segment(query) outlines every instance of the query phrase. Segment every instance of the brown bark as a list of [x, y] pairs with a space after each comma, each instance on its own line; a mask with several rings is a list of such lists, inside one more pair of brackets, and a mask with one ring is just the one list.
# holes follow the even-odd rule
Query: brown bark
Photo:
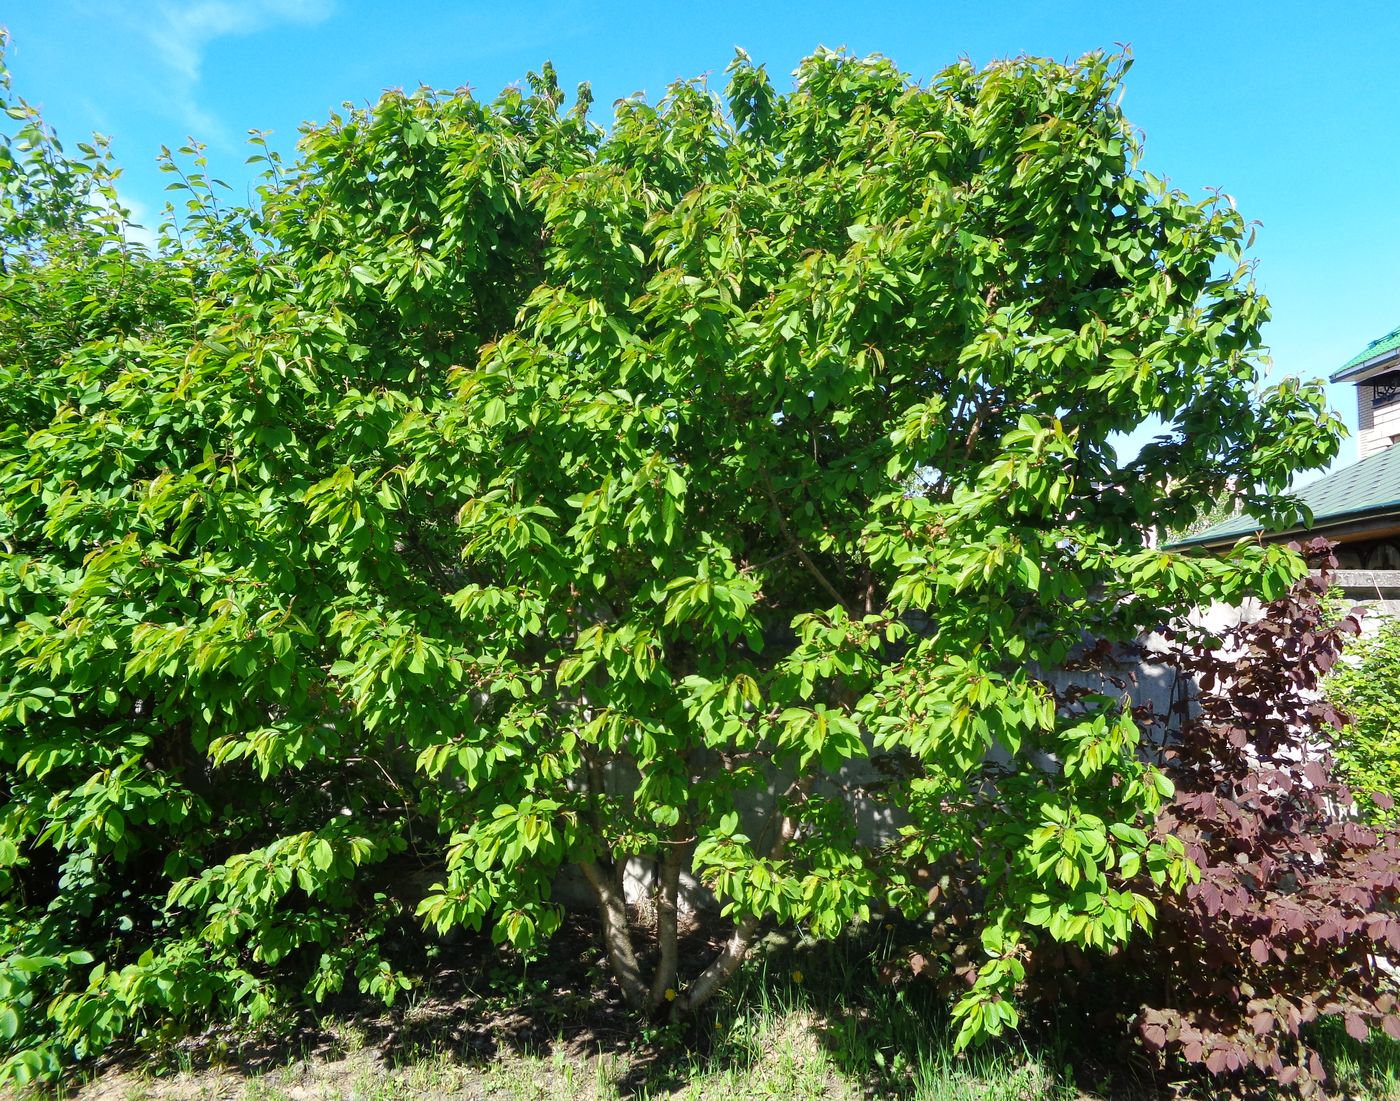
[[751, 915], [742, 918], [724, 949], [706, 969], [673, 1004], [671, 1019], [677, 1020], [697, 1009], [710, 999], [732, 976], [745, 958], [760, 925], [759, 919]]
[[680, 843], [674, 843], [668, 847], [660, 870], [657, 897], [657, 936], [659, 948], [659, 957], [650, 992], [649, 1005], [653, 1011], [665, 1001], [666, 991], [677, 987], [678, 949], [678, 898], [680, 873], [690, 846]]
[[624, 895], [614, 881], [595, 861], [585, 861], [580, 865], [596, 899], [603, 927], [604, 940], [612, 972], [617, 980], [625, 1002], [630, 1009], [640, 1012], [646, 1009], [648, 992], [636, 956], [630, 933]]

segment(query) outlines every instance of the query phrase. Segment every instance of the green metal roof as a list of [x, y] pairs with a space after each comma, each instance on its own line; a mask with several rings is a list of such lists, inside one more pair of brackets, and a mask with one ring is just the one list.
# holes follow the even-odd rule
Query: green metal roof
[[1361, 351], [1340, 368], [1331, 376], [1330, 381], [1337, 382], [1342, 380], [1356, 367], [1392, 351], [1400, 350], [1400, 326], [1389, 333], [1372, 341]]
[[[1365, 514], [1400, 510], [1400, 445], [1393, 445], [1358, 462], [1329, 473], [1297, 491], [1293, 494], [1311, 509], [1313, 517], [1312, 529], [1320, 528]], [[1261, 530], [1261, 524], [1251, 517], [1241, 516], [1215, 524], [1201, 532], [1179, 541], [1176, 546], [1227, 541]], [[1393, 335], [1400, 347], [1400, 335]]]

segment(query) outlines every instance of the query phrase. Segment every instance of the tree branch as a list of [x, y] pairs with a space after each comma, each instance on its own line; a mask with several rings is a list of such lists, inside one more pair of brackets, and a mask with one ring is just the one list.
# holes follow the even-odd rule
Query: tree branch
[[760, 476], [760, 484], [769, 502], [781, 533], [810, 574], [815, 578], [822, 588], [849, 612], [852, 610], [851, 606], [822, 572], [800, 544], [792, 532], [783, 513], [770, 480], [766, 473]]
[[[647, 988], [642, 976], [631, 937], [625, 897], [625, 879], [626, 857], [622, 856], [608, 871], [595, 860], [581, 861], [580, 867], [594, 895], [603, 927], [603, 937], [611, 969], [618, 982], [625, 1002], [630, 1009], [640, 1012], [646, 1008]], [[606, 837], [597, 806], [604, 784], [601, 768], [585, 754], [584, 786], [588, 796], [588, 809], [600, 845]]]

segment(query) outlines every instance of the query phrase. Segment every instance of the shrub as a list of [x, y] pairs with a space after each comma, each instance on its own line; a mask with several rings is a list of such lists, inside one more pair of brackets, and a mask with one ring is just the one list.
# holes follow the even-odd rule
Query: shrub
[[[1176, 787], [1154, 826], [1157, 838], [1179, 838], [1199, 873], [1183, 892], [1160, 891], [1151, 898], [1156, 914], [1152, 932], [1105, 958], [1067, 957], [1061, 948], [1045, 945], [1033, 961], [1029, 996], [1044, 1002], [1066, 1027], [1090, 1029], [1097, 1038], [1132, 1035], [1161, 1069], [1209, 1072], [1211, 1094], [1232, 1096], [1323, 1095], [1328, 1071], [1311, 1037], [1320, 1018], [1338, 1017], [1351, 1037], [1366, 1041], [1374, 1027], [1400, 1039], [1400, 1002], [1384, 962], [1400, 953], [1400, 834], [1381, 832], [1357, 819], [1351, 795], [1338, 778], [1332, 753], [1343, 719], [1316, 688], [1359, 628], [1356, 612], [1329, 621], [1322, 605], [1326, 573], [1299, 581], [1289, 595], [1265, 605], [1259, 618], [1212, 637], [1184, 623], [1169, 634], [1170, 649], [1156, 658], [1198, 687], [1173, 718], [1174, 730], [1161, 752], [1161, 765]], [[1326, 543], [1319, 541], [1307, 550], [1325, 572], [1336, 566]]]
[[[637, 1012], [693, 1012], [734, 972], [766, 919], [829, 936], [886, 900], [921, 915], [926, 891], [907, 867], [961, 853], [979, 887], [988, 963], [957, 1006], [963, 1042], [1005, 1028], [1027, 931], [1084, 944], [1118, 943], [1149, 921], [1158, 884], [1186, 876], [1180, 843], [1144, 832], [1172, 785], [1139, 755], [1137, 724], [1116, 696], [1090, 696], [1061, 711], [1041, 677], [1088, 633], [1125, 640], [1188, 600], [1278, 594], [1303, 568], [1288, 550], [1246, 547], [1215, 561], [1149, 548], [1147, 530], [1186, 521], [1227, 491], [1258, 509], [1337, 446], [1318, 384], [1256, 388], [1264, 301], [1239, 263], [1249, 227], [1225, 200], [1193, 201], [1138, 170], [1139, 139], [1117, 108], [1122, 59], [959, 65], [918, 86], [886, 61], [821, 53], [803, 62], [791, 94], [739, 56], [723, 102], [696, 83], [677, 84], [659, 105], [624, 100], [607, 136], [588, 122], [586, 88], [569, 111], [550, 69], [486, 105], [463, 93], [394, 93], [306, 130], [294, 165], [258, 145], [266, 171], [256, 209], [223, 206], [193, 146], [176, 181], [186, 205], [155, 258], [131, 251], [107, 193], [71, 162], [23, 104], [12, 103], [0, 325], [30, 325], [45, 293], [86, 321], [14, 350], [0, 376], [26, 416], [0, 430], [0, 955], [0, 1035], [13, 1079], [49, 1074], [114, 1042], [355, 986], [389, 1000], [411, 981], [390, 948], [419, 915], [431, 934], [469, 925], [527, 951], [559, 923], [555, 877], [572, 865], [592, 887], [617, 984]], [[712, 888], [734, 926], [726, 946], [696, 974], [678, 971], [677, 890], [686, 870]], [[866, 792], [906, 824], [896, 845], [859, 844], [846, 763], [876, 750], [891, 759], [890, 783]], [[628, 863], [657, 872], [657, 949], [649, 954], [622, 894]], [[111, 266], [119, 304], [135, 269], [159, 306], [126, 310], [88, 301], [87, 262]], [[1109, 441], [1154, 417], [1172, 427], [1123, 464]], [[993, 746], [1003, 761], [995, 790], [981, 782]]]
[[1400, 814], [1394, 805], [1400, 798], [1400, 621], [1386, 620], [1371, 634], [1362, 636], [1349, 646], [1347, 660], [1336, 665], [1322, 685], [1327, 696], [1349, 720], [1337, 740], [1335, 751], [1338, 776], [1354, 791], [1371, 824], [1400, 824]]

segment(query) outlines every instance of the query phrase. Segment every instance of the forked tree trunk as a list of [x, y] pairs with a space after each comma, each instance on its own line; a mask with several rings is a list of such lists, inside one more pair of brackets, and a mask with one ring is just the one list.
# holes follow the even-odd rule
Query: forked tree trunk
[[759, 919], [750, 915], [742, 919], [724, 949], [697, 979], [672, 1003], [671, 1020], [676, 1021], [698, 1009], [714, 995], [733, 975], [745, 958], [760, 925]]
[[[625, 863], [618, 864], [611, 876], [596, 861], [585, 861], [580, 866], [594, 894], [599, 911], [608, 959], [626, 1005], [635, 1012], [657, 1012], [666, 1000], [667, 991], [676, 991], [669, 1018], [677, 1021], [700, 1008], [732, 977], [748, 954], [762, 921], [750, 915], [741, 919], [722, 951], [697, 978], [682, 991], [678, 987], [678, 901], [680, 873], [692, 845], [679, 840], [668, 846], [659, 877], [657, 905], [657, 936], [660, 956], [648, 985], [637, 958], [626, 905], [624, 879]], [[797, 819], [784, 815], [767, 857], [771, 860], [780, 860], [797, 831]], [[807, 778], [795, 785], [796, 793], [804, 796], [811, 780]]]

